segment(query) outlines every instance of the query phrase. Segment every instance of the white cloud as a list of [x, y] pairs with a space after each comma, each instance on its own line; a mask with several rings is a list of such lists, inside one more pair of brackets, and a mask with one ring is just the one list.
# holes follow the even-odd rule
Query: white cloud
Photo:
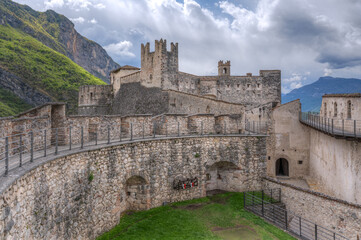
[[290, 84], [290, 88], [291, 90], [299, 88], [303, 86], [301, 82], [293, 82]]
[[89, 21], [89, 23], [96, 24], [97, 24], [97, 20], [93, 18], [93, 19]]
[[93, 6], [93, 7], [97, 9], [103, 9], [107, 7], [103, 4], [101, 3], [100, 3], [96, 4]]
[[324, 76], [328, 76], [332, 75], [333, 71], [332, 69], [325, 68], [324, 71]]
[[60, 8], [61, 7], [64, 5], [64, 1], [62, 0], [47, 0], [49, 1], [44, 1], [45, 8], [48, 9]]
[[85, 22], [85, 19], [83, 17], [79, 17], [77, 18], [70, 18], [70, 20], [74, 23], [80, 23], [80, 24]]
[[122, 41], [114, 44], [110, 44], [104, 47], [104, 48], [108, 53], [116, 55], [123, 57], [128, 57], [132, 58], [136, 56], [135, 54], [130, 51], [130, 47], [131, 49], [133, 45], [131, 42], [127, 41]]
[[67, 3], [66, 3], [69, 7], [79, 11], [79, 10], [84, 9], [89, 10], [88, 6], [92, 6], [92, 2], [91, 2], [88, 0], [67, 0]]

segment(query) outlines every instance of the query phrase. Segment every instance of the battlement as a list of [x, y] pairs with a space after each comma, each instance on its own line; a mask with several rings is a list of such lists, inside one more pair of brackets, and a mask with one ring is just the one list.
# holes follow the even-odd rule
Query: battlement
[[218, 64], [218, 75], [221, 76], [230, 76], [230, 67], [231, 65], [229, 60], [227, 61], [219, 61]]
[[178, 73], [178, 43], [170, 43], [170, 51], [167, 50], [167, 41], [162, 39], [159, 40], [155, 40], [155, 48], [154, 52], [150, 52], [150, 43], [142, 44], [141, 47], [141, 73], [140, 80], [143, 85], [149, 87], [154, 87], [176, 89], [176, 83], [171, 82], [170, 78], [174, 79], [173, 75]]
[[148, 42], [145, 44], [141, 44], [141, 56], [153, 53], [166, 53], [166, 52], [170, 53], [174, 53], [178, 54], [178, 43], [173, 43], [172, 41], [170, 47], [171, 45], [170, 51], [167, 51], [167, 41], [162, 39], [158, 40], [155, 40], [155, 51], [153, 52], [150, 51], [150, 43]]
[[218, 63], [218, 66], [230, 66], [230, 61], [229, 60], [225, 61], [220, 60]]

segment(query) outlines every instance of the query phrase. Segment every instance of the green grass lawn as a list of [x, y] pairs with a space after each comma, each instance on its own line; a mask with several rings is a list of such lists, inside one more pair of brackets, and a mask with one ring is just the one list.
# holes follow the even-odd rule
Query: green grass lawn
[[126, 214], [120, 219], [120, 223], [115, 228], [99, 237], [98, 240], [119, 239], [162, 239], [166, 240], [171, 239], [182, 239], [186, 240], [197, 239], [217, 239], [236, 240], [240, 239], [249, 240], [295, 239], [286, 233], [261, 219], [260, 217], [248, 212], [243, 209], [243, 193], [226, 193], [209, 197], [175, 203], [146, 211], [142, 211]]

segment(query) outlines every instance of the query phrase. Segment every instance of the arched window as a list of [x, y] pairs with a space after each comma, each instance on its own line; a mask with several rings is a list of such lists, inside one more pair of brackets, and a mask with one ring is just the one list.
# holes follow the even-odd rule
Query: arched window
[[324, 116], [326, 119], [327, 115], [327, 103], [324, 103]]
[[289, 176], [289, 165], [288, 160], [287, 160], [283, 158], [279, 158], [276, 162], [276, 176]]
[[334, 106], [334, 117], [337, 117], [337, 104], [335, 101]]
[[350, 99], [347, 103], [347, 118], [350, 119], [352, 118], [351, 111], [352, 103], [351, 105], [351, 101]]
[[227, 68], [223, 68], [223, 74], [227, 74]]

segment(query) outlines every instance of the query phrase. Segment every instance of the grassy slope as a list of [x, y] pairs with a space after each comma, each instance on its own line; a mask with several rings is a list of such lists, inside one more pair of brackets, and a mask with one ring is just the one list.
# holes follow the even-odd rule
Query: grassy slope
[[[260, 218], [248, 212], [243, 209], [243, 193], [228, 193], [220, 195], [176, 203], [169, 206], [158, 207], [150, 210], [137, 212], [131, 215], [126, 215], [121, 218], [119, 223], [115, 228], [99, 237], [98, 240], [122, 239], [162, 239], [166, 240], [171, 239], [182, 239], [186, 240], [195, 239], [222, 239], [220, 234], [211, 231], [211, 229], [236, 227], [241, 225], [247, 229], [251, 229], [250, 232], [256, 232], [259, 239], [269, 240], [274, 239], [290, 240], [295, 239], [281, 230], [269, 224]], [[192, 210], [187, 210], [188, 205], [200, 204], [200, 207]], [[239, 239], [239, 234], [237, 238], [228, 237], [223, 239]], [[253, 234], [248, 238], [243, 239], [255, 239]]]
[[0, 117], [11, 116], [13, 116], [30, 108], [32, 106], [28, 104], [11, 92], [7, 90], [0, 88]]
[[0, 67], [6, 69], [22, 78], [28, 84], [35, 87], [40, 91], [50, 96], [56, 101], [64, 101], [69, 103], [69, 112], [74, 114], [77, 104], [77, 94], [79, 86], [84, 85], [99, 85], [106, 84], [100, 79], [95, 77], [69, 59], [65, 56], [51, 49], [32, 37], [10, 27], [0, 25]]

